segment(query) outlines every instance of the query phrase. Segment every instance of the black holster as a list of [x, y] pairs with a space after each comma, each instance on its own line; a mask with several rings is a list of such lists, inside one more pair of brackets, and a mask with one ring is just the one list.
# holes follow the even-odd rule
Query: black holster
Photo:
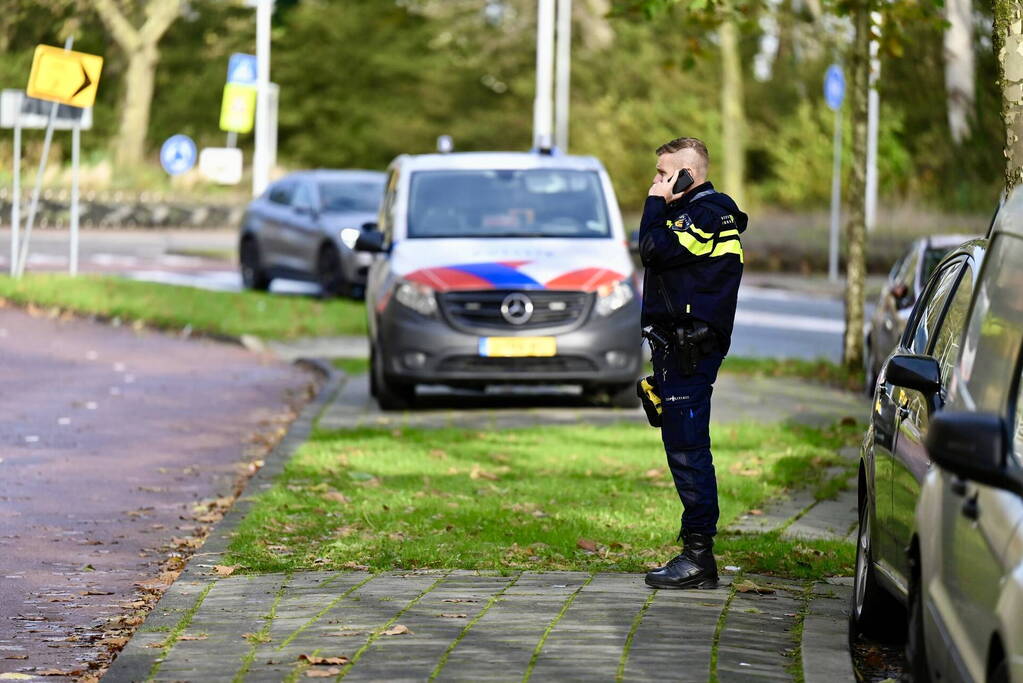
[[715, 332], [710, 326], [700, 320], [690, 320], [677, 327], [675, 333], [679, 368], [682, 376], [690, 376], [696, 374], [698, 362], [715, 351], [718, 347], [718, 340]]

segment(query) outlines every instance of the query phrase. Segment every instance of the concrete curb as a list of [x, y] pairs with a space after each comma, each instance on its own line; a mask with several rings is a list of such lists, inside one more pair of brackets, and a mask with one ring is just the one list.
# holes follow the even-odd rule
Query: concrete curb
[[270, 487], [297, 449], [307, 440], [318, 417], [344, 384], [347, 377], [328, 363], [319, 359], [299, 359], [294, 363], [306, 366], [323, 375], [325, 380], [315, 398], [306, 405], [280, 441], [264, 459], [264, 466], [247, 482], [243, 491], [222, 520], [215, 525], [201, 548], [189, 558], [186, 567], [148, 614], [145, 622], [138, 627], [128, 643], [113, 661], [104, 676], [105, 681], [132, 681], [143, 680], [155, 661], [162, 656], [162, 650], [149, 648], [141, 643], [140, 635], [154, 628], [165, 628], [174, 623], [195, 604], [197, 595], [201, 593], [219, 578], [213, 568], [222, 558], [236, 529], [254, 504], [255, 496]]

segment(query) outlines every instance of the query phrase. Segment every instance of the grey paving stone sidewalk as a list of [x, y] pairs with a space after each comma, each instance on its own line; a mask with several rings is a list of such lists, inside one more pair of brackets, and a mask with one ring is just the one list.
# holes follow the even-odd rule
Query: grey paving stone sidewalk
[[[836, 672], [848, 657], [842, 638], [831, 637], [836, 614], [845, 604], [834, 597], [835, 588], [750, 576], [764, 594], [736, 590], [751, 585], [745, 580], [734, 585], [726, 578], [719, 589], [708, 591], [653, 591], [643, 586], [641, 575], [525, 572], [501, 576], [462, 571], [431, 571], [410, 573], [314, 572], [181, 581], [174, 586], [108, 672], [106, 681], [282, 681], [318, 675], [353, 681], [595, 681], [664, 679], [703, 682], [715, 674], [720, 681], [791, 680], [799, 667], [828, 665]], [[808, 611], [807, 620], [826, 620], [825, 637], [808, 636], [800, 643], [796, 626]], [[308, 657], [345, 658], [344, 663], [310, 664]], [[816, 601], [829, 601], [817, 610]]]

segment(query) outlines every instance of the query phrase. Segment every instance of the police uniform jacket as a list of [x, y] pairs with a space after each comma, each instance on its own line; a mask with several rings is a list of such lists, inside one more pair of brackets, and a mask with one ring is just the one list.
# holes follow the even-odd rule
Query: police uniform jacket
[[727, 352], [733, 327], [738, 289], [743, 269], [743, 254], [740, 237], [747, 227], [748, 218], [728, 195], [715, 191], [711, 183], [705, 182], [678, 200], [669, 204], [661, 197], [648, 197], [645, 203], [639, 238], [640, 257], [645, 268], [643, 300], [643, 325], [657, 324], [671, 326], [681, 323], [688, 317], [707, 323], [718, 335], [721, 352]]

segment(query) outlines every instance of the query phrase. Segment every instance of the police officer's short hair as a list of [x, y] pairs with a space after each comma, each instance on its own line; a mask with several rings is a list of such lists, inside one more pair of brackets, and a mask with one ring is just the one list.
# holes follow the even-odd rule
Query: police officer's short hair
[[689, 149], [694, 151], [702, 159], [704, 168], [702, 169], [705, 173], [709, 163], [709, 154], [706, 146], [704, 142], [697, 138], [689, 137], [680, 137], [663, 144], [657, 148], [656, 153], [658, 155], [675, 153], [684, 149]]

